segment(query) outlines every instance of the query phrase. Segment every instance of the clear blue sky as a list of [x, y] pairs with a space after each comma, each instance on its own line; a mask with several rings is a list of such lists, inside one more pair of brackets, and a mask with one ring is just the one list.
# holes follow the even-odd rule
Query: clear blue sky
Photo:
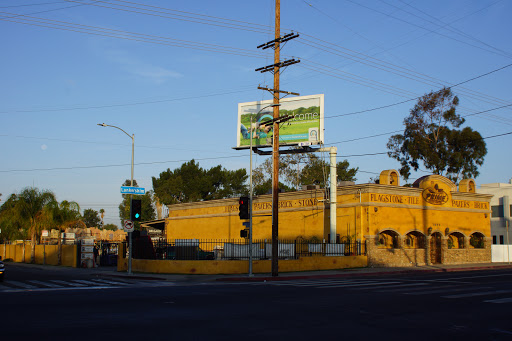
[[[256, 68], [273, 63], [272, 50], [259, 51], [256, 46], [273, 39], [274, 0], [246, 1], [225, 0], [167, 1], [155, 0], [140, 2], [116, 1], [0, 0], [1, 79], [0, 84], [0, 191], [2, 200], [28, 186], [52, 190], [59, 200], [75, 200], [84, 208], [106, 209], [106, 222], [119, 225], [118, 206], [121, 201], [120, 186], [130, 175], [131, 140], [119, 130], [96, 126], [103, 122], [120, 127], [130, 134], [135, 134], [135, 178], [141, 186], [151, 190], [151, 177], [169, 168], [174, 169], [194, 157], [204, 169], [220, 164], [228, 169], [249, 168], [248, 151], [236, 151], [237, 103], [270, 99], [270, 94], [257, 89], [258, 84], [272, 86], [272, 75], [254, 72]], [[282, 50], [283, 59], [300, 58], [302, 62], [286, 69], [282, 75], [281, 89], [306, 95], [325, 94], [325, 144], [338, 146], [338, 153], [360, 169], [357, 182], [364, 183], [384, 169], [396, 169], [400, 165], [385, 154], [353, 156], [385, 152], [389, 133], [399, 131], [414, 101], [382, 109], [351, 115], [343, 115], [390, 105], [417, 97], [446, 85], [453, 85], [511, 64], [512, 2], [505, 0], [381, 0], [281, 0], [281, 33], [299, 32], [300, 38], [288, 42]], [[466, 115], [510, 104], [512, 71], [510, 67], [453, 88], [460, 99], [459, 114]], [[488, 154], [476, 183], [507, 182], [511, 178], [509, 151], [512, 135], [487, 139]], [[467, 117], [466, 124], [486, 137], [512, 132], [511, 107]], [[412, 174], [411, 181], [426, 173]], [[266, 157], [256, 157], [256, 166]]]

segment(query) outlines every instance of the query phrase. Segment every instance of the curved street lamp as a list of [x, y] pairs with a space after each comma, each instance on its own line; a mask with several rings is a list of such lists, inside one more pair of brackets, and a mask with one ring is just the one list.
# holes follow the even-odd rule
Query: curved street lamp
[[[98, 124], [98, 126], [115, 128], [122, 131], [124, 133], [129, 137], [131, 138], [132, 142], [132, 146], [131, 167], [131, 182], [130, 186], [133, 187], [134, 169], [134, 134], [130, 135], [125, 131], [119, 127], [113, 125], [109, 125], [104, 123]], [[128, 232], [129, 238], [129, 247], [128, 268], [128, 274], [132, 275], [132, 232]], [[130, 199], [132, 199], [134, 194], [130, 194]]]

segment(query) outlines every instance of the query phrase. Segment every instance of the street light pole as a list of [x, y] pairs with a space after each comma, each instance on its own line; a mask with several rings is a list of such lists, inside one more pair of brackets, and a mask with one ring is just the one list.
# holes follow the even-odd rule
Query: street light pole
[[[124, 133], [129, 137], [131, 138], [132, 142], [131, 168], [131, 182], [130, 186], [133, 187], [134, 171], [134, 134], [130, 135], [127, 132], [120, 128], [116, 126], [110, 125], [104, 124], [106, 123], [102, 123], [100, 124], [96, 124], [103, 127], [112, 127], [120, 130]], [[131, 275], [132, 273], [132, 232], [128, 232], [129, 240], [129, 247], [128, 268], [128, 274]], [[133, 196], [131, 193], [130, 197], [130, 201], [132, 200]]]
[[[249, 277], [253, 277], [253, 256], [252, 252], [253, 230], [252, 220], [253, 214], [253, 178], [252, 174], [253, 168], [252, 164], [253, 148], [253, 133], [252, 129], [253, 123], [253, 116], [251, 113], [250, 120], [250, 127], [249, 131], [250, 135], [250, 197], [249, 204], [250, 202], [249, 209]], [[266, 106], [258, 111], [256, 115], [257, 116], [265, 109], [270, 107], [279, 106], [281, 104], [272, 104], [267, 106]]]

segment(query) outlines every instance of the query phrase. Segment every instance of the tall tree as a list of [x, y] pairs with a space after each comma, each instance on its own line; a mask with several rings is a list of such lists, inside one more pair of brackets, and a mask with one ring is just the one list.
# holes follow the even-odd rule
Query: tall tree
[[165, 205], [178, 203], [227, 198], [238, 196], [247, 192], [246, 182], [247, 176], [245, 168], [232, 171], [227, 170], [220, 165], [213, 167], [208, 170], [201, 168], [194, 159], [181, 165], [181, 167], [172, 171], [169, 169], [163, 172], [157, 177], [152, 178], [154, 192], [160, 203]]
[[59, 231], [58, 238], [58, 265], [61, 265], [62, 261], [62, 243], [61, 232], [66, 230], [66, 228], [74, 225], [82, 221], [82, 217], [80, 213], [80, 208], [78, 203], [71, 201], [64, 200], [60, 203], [52, 203], [52, 217], [54, 222], [57, 226]]
[[[141, 211], [142, 221], [148, 221], [156, 219], [156, 215], [155, 210], [153, 205], [153, 201], [152, 197], [153, 193], [152, 191], [148, 191], [143, 195], [133, 195], [133, 199], [141, 199]], [[122, 227], [124, 223], [124, 220], [129, 220], [130, 216], [131, 200], [130, 202], [131, 195], [127, 194], [122, 194], [123, 199], [119, 207], [119, 213]], [[131, 180], [126, 180], [122, 186], [130, 186]], [[135, 221], [135, 229], [140, 230], [140, 223]], [[138, 187], [136, 180], [133, 180], [133, 187]]]
[[83, 213], [83, 221], [87, 227], [98, 227], [102, 221], [98, 215], [98, 211], [91, 209], [85, 209]]
[[22, 219], [20, 215], [21, 213], [17, 204], [18, 200], [17, 194], [12, 194], [3, 204], [0, 208], [0, 218], [1, 240], [9, 240], [26, 239], [29, 237], [28, 230], [26, 227], [26, 222]]
[[[279, 171], [280, 178], [285, 180], [284, 184], [280, 183], [279, 187], [286, 190], [300, 189], [302, 185], [316, 184], [324, 187], [328, 187], [330, 172], [330, 163], [323, 159], [312, 153], [296, 153], [284, 155], [280, 160]], [[253, 181], [255, 188], [255, 193], [261, 194], [261, 189], [266, 190], [271, 180], [272, 174], [272, 160], [269, 158], [253, 171]], [[358, 168], [350, 168], [349, 161], [345, 160], [337, 163], [337, 181], [355, 181]]]
[[482, 165], [487, 152], [486, 145], [480, 134], [468, 127], [458, 130], [465, 121], [456, 111], [459, 101], [458, 97], [453, 94], [450, 88], [445, 88], [422, 96], [404, 120], [405, 129], [403, 134], [392, 135], [387, 144], [388, 155], [401, 163], [400, 174], [407, 180], [410, 175], [411, 169], [418, 170], [421, 164], [435, 174], [444, 175], [457, 183], [459, 179], [479, 176], [478, 167]]
[[101, 226], [105, 225], [104, 224], [104, 220], [103, 222], [105, 211], [102, 207], [99, 212], [100, 213], [101, 221]]
[[114, 231], [118, 230], [118, 227], [114, 224], [108, 223], [110, 224], [105, 224], [103, 227], [104, 230], [110, 230]]
[[27, 223], [29, 227], [28, 231], [31, 237], [32, 244], [31, 253], [31, 262], [35, 262], [35, 247], [38, 235], [43, 227], [48, 226], [51, 220], [51, 213], [50, 211], [51, 207], [56, 201], [55, 195], [50, 191], [45, 190], [41, 191], [34, 187], [27, 187], [18, 194], [16, 200], [16, 211], [18, 212], [17, 216], [23, 221]]

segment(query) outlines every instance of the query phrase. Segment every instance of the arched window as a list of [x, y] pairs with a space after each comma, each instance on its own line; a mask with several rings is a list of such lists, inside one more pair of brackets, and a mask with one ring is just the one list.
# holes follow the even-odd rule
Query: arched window
[[386, 230], [379, 233], [378, 244], [379, 248], [387, 248], [389, 249], [394, 248], [398, 248], [398, 233], [395, 232], [391, 230]]
[[458, 232], [454, 232], [450, 234], [449, 234], [447, 242], [448, 242], [448, 248], [451, 249], [460, 249], [464, 248], [464, 236], [462, 233]]
[[476, 232], [470, 235], [470, 246], [474, 248], [483, 248], [485, 247], [484, 242], [484, 236], [482, 233]]
[[408, 233], [407, 233], [404, 240], [404, 247], [407, 248], [424, 249], [426, 244], [425, 243], [425, 238], [424, 234], [418, 231], [413, 231]]

